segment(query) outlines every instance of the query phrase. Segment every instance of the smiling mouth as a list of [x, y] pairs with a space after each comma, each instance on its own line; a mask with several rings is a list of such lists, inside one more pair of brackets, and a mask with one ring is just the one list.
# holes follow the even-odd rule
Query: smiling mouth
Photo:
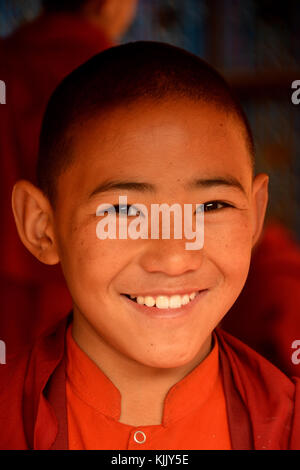
[[180, 308], [188, 304], [193, 301], [200, 291], [196, 291], [189, 294], [177, 295], [168, 296], [164, 295], [152, 296], [135, 296], [127, 294], [122, 294], [132, 301], [140, 305], [151, 307], [155, 307], [159, 309], [173, 309]]

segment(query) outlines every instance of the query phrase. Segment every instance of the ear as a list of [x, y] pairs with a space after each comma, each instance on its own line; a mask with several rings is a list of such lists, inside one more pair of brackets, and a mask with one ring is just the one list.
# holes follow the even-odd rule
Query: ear
[[59, 259], [54, 231], [53, 214], [53, 210], [47, 197], [35, 186], [28, 181], [20, 180], [14, 185], [12, 196], [12, 206], [17, 229], [21, 240], [25, 246], [37, 259], [46, 264], [52, 265], [58, 263]]
[[252, 197], [253, 229], [252, 240], [253, 240], [252, 247], [256, 244], [261, 234], [263, 227], [265, 216], [268, 200], [268, 191], [269, 175], [261, 173], [256, 175], [253, 181], [252, 190]]

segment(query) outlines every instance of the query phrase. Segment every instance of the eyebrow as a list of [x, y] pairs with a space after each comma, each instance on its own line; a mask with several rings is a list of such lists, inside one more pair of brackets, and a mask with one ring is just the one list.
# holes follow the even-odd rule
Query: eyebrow
[[[89, 195], [89, 199], [98, 194], [116, 190], [126, 190], [145, 193], [148, 192], [153, 193], [157, 190], [157, 186], [153, 184], [145, 182], [126, 181], [114, 180], [109, 180], [98, 185]], [[184, 186], [188, 189], [207, 188], [218, 186], [222, 186], [231, 187], [237, 189], [246, 195], [246, 191], [240, 182], [235, 177], [229, 176], [225, 177], [221, 177], [217, 176], [212, 178], [197, 178], [190, 181]]]
[[193, 189], [202, 188], [206, 188], [218, 186], [222, 186], [231, 187], [237, 189], [243, 193], [245, 195], [247, 194], [246, 193], [245, 189], [238, 179], [232, 176], [228, 176], [224, 177], [216, 176], [217, 177], [200, 179], [198, 178], [193, 180], [187, 184], [187, 187]]
[[124, 181], [114, 180], [110, 180], [105, 182], [98, 185], [92, 192], [89, 196], [90, 198], [97, 194], [102, 193], [113, 190], [127, 190], [143, 192], [155, 192], [156, 186], [152, 184], [144, 182]]

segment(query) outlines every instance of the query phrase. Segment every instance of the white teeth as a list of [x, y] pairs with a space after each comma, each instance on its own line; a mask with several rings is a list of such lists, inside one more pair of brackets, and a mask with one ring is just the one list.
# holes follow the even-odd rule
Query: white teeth
[[160, 309], [175, 308], [179, 308], [183, 305], [187, 304], [195, 298], [198, 292], [194, 292], [190, 294], [179, 295], [167, 296], [161, 295], [156, 297], [148, 296], [142, 297], [144, 296], [137, 296], [130, 295], [130, 299], [136, 299], [136, 302], [141, 305], [146, 305], [147, 307], [151, 307], [155, 306]]
[[146, 296], [144, 300], [145, 305], [149, 307], [153, 307], [155, 304], [155, 300], [154, 298], [150, 296]]
[[160, 296], [156, 297], [156, 307], [161, 309], [165, 309], [169, 308], [169, 298], [166, 296]]
[[169, 300], [169, 307], [172, 308], [180, 308], [182, 304], [181, 296], [179, 295], [173, 295], [175, 296], [171, 296]]
[[183, 305], [187, 305], [185, 304], [189, 303], [190, 300], [189, 295], [186, 294], [182, 296], [181, 301]]

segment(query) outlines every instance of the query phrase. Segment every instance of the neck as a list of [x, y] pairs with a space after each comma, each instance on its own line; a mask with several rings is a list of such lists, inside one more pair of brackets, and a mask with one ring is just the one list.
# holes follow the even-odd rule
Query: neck
[[164, 401], [171, 387], [181, 380], [203, 361], [210, 351], [212, 339], [210, 334], [194, 359], [190, 362], [181, 366], [172, 368], [163, 368], [153, 367], [140, 363], [116, 349], [104, 339], [98, 331], [91, 325], [79, 311], [74, 308], [72, 335], [77, 344], [111, 381], [121, 394], [121, 415], [119, 421], [133, 426], [161, 424], [163, 415]]

